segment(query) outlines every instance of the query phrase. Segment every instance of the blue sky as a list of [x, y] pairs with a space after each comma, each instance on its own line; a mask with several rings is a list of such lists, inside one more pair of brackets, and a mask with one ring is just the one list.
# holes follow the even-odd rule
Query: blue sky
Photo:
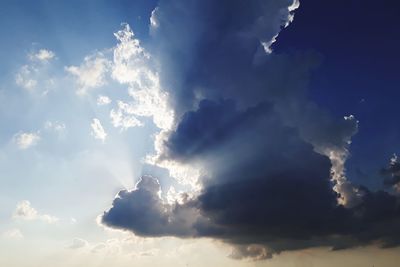
[[0, 265], [9, 266], [155, 266], [366, 266], [397, 266], [400, 238], [397, 228], [399, 221], [400, 162], [395, 154], [399, 151], [399, 128], [396, 111], [399, 79], [396, 71], [399, 58], [398, 3], [388, 0], [381, 3], [353, 0], [328, 3], [313, 0], [219, 1], [204, 0], [114, 1], [35, 1], [19, 0], [0, 3], [0, 116]]

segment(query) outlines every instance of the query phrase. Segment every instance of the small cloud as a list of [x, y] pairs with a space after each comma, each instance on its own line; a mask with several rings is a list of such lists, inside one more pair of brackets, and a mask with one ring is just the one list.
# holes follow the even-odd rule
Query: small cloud
[[20, 67], [15, 75], [15, 83], [20, 87], [32, 92], [36, 89], [42, 89], [42, 95], [46, 95], [51, 88], [54, 87], [54, 79], [51, 77], [49, 77], [49, 65], [44, 63], [49, 63], [49, 61], [55, 57], [55, 53], [49, 50], [43, 49], [38, 51], [28, 54], [28, 62]]
[[239, 245], [235, 247], [234, 247], [229, 257], [233, 259], [244, 259], [259, 260], [263, 260], [272, 258], [273, 254], [272, 252], [268, 250], [265, 246], [259, 245]]
[[15, 78], [15, 83], [19, 86], [23, 88], [28, 90], [32, 90], [36, 88], [38, 81], [33, 77], [37, 74], [38, 70], [38, 69], [32, 66], [27, 65], [23, 65], [19, 70], [16, 75]]
[[3, 233], [3, 237], [9, 239], [20, 240], [24, 238], [23, 234], [22, 233], [19, 229], [16, 228], [8, 230]]
[[93, 253], [97, 253], [105, 249], [106, 249], [107, 245], [106, 247], [106, 244], [102, 243], [100, 243], [96, 245], [92, 248], [91, 252]]
[[73, 66], [65, 67], [66, 71], [76, 78], [76, 81], [79, 86], [77, 93], [80, 94], [85, 94], [90, 89], [100, 87], [106, 84], [105, 75], [109, 67], [110, 62], [100, 53], [90, 56], [85, 57], [83, 63], [79, 66]]
[[137, 252], [130, 253], [132, 254], [130, 255], [134, 258], [147, 257], [152, 257], [156, 256], [159, 252], [159, 249], [152, 249], [143, 251]]
[[153, 31], [159, 27], [160, 25], [159, 20], [158, 22], [157, 13], [158, 9], [157, 7], [151, 12], [150, 21], [150, 30]]
[[51, 130], [60, 133], [66, 130], [66, 125], [63, 123], [57, 121], [51, 122], [53, 121], [46, 121], [44, 127], [47, 130]]
[[93, 244], [93, 246], [91, 250], [92, 253], [99, 253], [111, 255], [115, 255], [120, 254], [122, 249], [121, 246], [121, 242], [117, 239], [110, 239], [105, 242], [97, 243], [98, 244]]
[[118, 101], [118, 109], [116, 110], [112, 109], [110, 112], [110, 116], [111, 120], [113, 126], [117, 128], [121, 128], [121, 130], [125, 130], [132, 127], [139, 127], [143, 126], [143, 123], [134, 115], [127, 112], [127, 108], [129, 108], [129, 104], [125, 103], [121, 101]]
[[79, 238], [75, 238], [71, 241], [73, 242], [66, 248], [73, 249], [80, 249], [88, 246], [88, 242], [86, 240]]
[[25, 132], [20, 132], [16, 134], [15, 134], [13, 138], [14, 143], [18, 146], [18, 148], [22, 150], [27, 149], [35, 145], [39, 142], [40, 138], [39, 134], [37, 133], [29, 132], [23, 133]]
[[29, 56], [30, 60], [37, 60], [43, 62], [47, 62], [55, 57], [55, 53], [52, 51], [44, 49], [41, 49], [35, 53], [30, 54]]
[[101, 140], [104, 143], [107, 136], [107, 134], [104, 129], [100, 122], [97, 118], [94, 118], [92, 123], [91, 124], [92, 131], [91, 133], [94, 138], [97, 139]]
[[45, 214], [40, 214], [36, 209], [32, 207], [30, 202], [26, 200], [23, 200], [17, 204], [16, 208], [13, 214], [13, 218], [16, 219], [20, 219], [28, 221], [40, 220], [45, 222], [48, 223], [54, 223], [60, 220], [56, 217], [51, 215]]
[[112, 102], [110, 98], [108, 96], [100, 95], [99, 95], [97, 99], [97, 105], [100, 106], [107, 105], [111, 103]]

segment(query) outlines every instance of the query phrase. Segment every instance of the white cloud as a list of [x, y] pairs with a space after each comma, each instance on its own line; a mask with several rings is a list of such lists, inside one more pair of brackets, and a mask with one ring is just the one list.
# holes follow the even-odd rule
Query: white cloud
[[114, 51], [114, 56], [112, 77], [120, 83], [129, 85], [129, 94], [134, 101], [127, 103], [119, 101], [117, 110], [112, 110], [110, 115], [115, 127], [121, 127], [124, 129], [137, 126], [141, 126], [144, 124], [136, 117], [152, 117], [155, 124], [161, 129], [170, 129], [172, 125], [174, 117], [173, 111], [169, 108], [168, 101], [168, 94], [160, 88], [159, 76], [151, 67], [152, 62], [149, 54], [140, 45], [139, 41], [134, 38], [134, 34], [128, 24], [125, 24], [123, 29], [114, 34], [119, 42]]
[[52, 51], [44, 49], [41, 49], [35, 53], [30, 54], [29, 57], [32, 60], [37, 60], [43, 62], [47, 62], [55, 57], [55, 53]]
[[40, 220], [49, 223], [54, 223], [60, 220], [56, 217], [51, 215], [45, 214], [40, 214], [36, 209], [32, 207], [30, 202], [26, 200], [23, 200], [17, 204], [16, 208], [13, 214], [13, 218], [16, 219], [20, 219], [30, 221], [36, 220]]
[[108, 96], [100, 95], [99, 95], [97, 99], [97, 105], [101, 106], [110, 104], [112, 102], [110, 98]]
[[[261, 43], [264, 49], [264, 50], [267, 54], [271, 54], [272, 52], [272, 46], [276, 41], [280, 31], [279, 29], [283, 26], [283, 28], [287, 27], [293, 22], [294, 18], [294, 11], [300, 7], [300, 1], [298, 0], [293, 0], [292, 4], [285, 9], [286, 10], [281, 10], [281, 15], [285, 14], [286, 18], [282, 21], [275, 25], [277, 33], [267, 38], [262, 38], [262, 39]], [[268, 16], [266, 17], [261, 17], [259, 20], [261, 21], [265, 19], [269, 20], [271, 18]], [[284, 22], [282, 26], [281, 23]], [[265, 32], [267, 31], [263, 31], [261, 32]]]
[[3, 237], [7, 238], [8, 239], [20, 240], [24, 238], [24, 237], [22, 233], [19, 229], [15, 228], [13, 229], [8, 230], [3, 233]]
[[115, 47], [114, 52], [114, 56], [113, 60], [114, 62], [112, 70], [112, 78], [121, 83], [138, 83], [141, 79], [143, 75], [148, 69], [146, 61], [150, 57], [141, 46], [139, 40], [134, 38], [134, 34], [128, 24], [125, 24], [123, 29], [114, 34], [117, 39], [120, 43]]
[[18, 148], [23, 150], [33, 146], [37, 144], [39, 142], [40, 138], [39, 134], [37, 133], [30, 132], [22, 133], [24, 132], [20, 132], [16, 134], [15, 134], [13, 138], [13, 140], [18, 147]]
[[173, 111], [169, 107], [167, 101], [168, 95], [160, 89], [159, 80], [158, 75], [149, 72], [148, 76], [150, 81], [148, 87], [138, 90], [131, 88], [129, 90], [129, 94], [133, 99], [129, 106], [125, 108], [125, 112], [138, 116], [153, 117], [154, 124], [161, 129], [167, 130], [171, 129], [174, 119], [174, 115]]
[[40, 73], [43, 68], [43, 64], [38, 63], [45, 63], [49, 61], [55, 57], [55, 53], [49, 50], [42, 49], [34, 53], [28, 55], [29, 61], [33, 61], [28, 64], [24, 65], [20, 68], [15, 76], [15, 81], [17, 85], [25, 89], [30, 90], [35, 89], [38, 85], [38, 79], [40, 79]]
[[107, 136], [107, 134], [104, 129], [99, 120], [100, 119], [94, 118], [91, 124], [92, 131], [91, 133], [94, 138], [97, 139], [102, 140], [100, 141], [105, 142], [105, 140]]
[[37, 87], [37, 80], [33, 77], [37, 74], [38, 70], [38, 69], [32, 66], [27, 65], [23, 65], [19, 70], [15, 77], [15, 81], [17, 85], [23, 88], [28, 90], [32, 90]]
[[158, 7], [157, 7], [151, 12], [150, 21], [150, 31], [152, 31], [156, 30], [159, 26], [159, 21], [158, 21], [156, 13], [157, 13], [158, 9]]
[[116, 110], [112, 109], [110, 112], [110, 116], [111, 120], [113, 126], [117, 128], [122, 128], [120, 129], [125, 130], [132, 127], [139, 127], [143, 126], [143, 123], [135, 116], [126, 112], [127, 107], [130, 105], [121, 101], [118, 101], [118, 109]]
[[185, 203], [185, 200], [190, 197], [189, 194], [183, 191], [176, 191], [175, 187], [171, 185], [166, 195], [166, 200], [168, 204], [173, 205], [177, 203], [181, 204]]
[[[343, 141], [345, 145], [341, 147], [327, 147], [319, 145], [315, 146], [316, 151], [321, 154], [325, 155], [330, 159], [331, 163], [331, 178], [334, 183], [333, 190], [338, 193], [338, 203], [347, 207], [353, 207], [359, 204], [362, 200], [363, 192], [355, 186], [347, 179], [346, 172], [345, 164], [349, 155], [348, 147], [351, 143], [351, 135], [345, 137]], [[358, 129], [358, 122], [352, 114], [348, 116], [344, 116], [344, 120], [355, 125], [354, 128], [356, 132]]]
[[79, 87], [77, 91], [78, 94], [85, 94], [90, 89], [100, 87], [106, 84], [105, 74], [106, 74], [109, 67], [109, 61], [101, 53], [95, 54], [97, 55], [88, 56], [84, 58], [84, 62], [79, 66], [70, 66], [65, 68], [65, 70], [76, 78], [76, 81]]

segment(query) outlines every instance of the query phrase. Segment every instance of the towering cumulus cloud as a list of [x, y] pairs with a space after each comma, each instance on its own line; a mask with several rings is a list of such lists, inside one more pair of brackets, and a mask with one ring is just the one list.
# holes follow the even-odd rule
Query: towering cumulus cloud
[[400, 231], [395, 227], [400, 217], [397, 197], [385, 192], [370, 192], [367, 188], [353, 185], [345, 176], [345, 163], [351, 138], [357, 131], [357, 122], [352, 115], [339, 120], [307, 98], [307, 85], [310, 72], [318, 63], [318, 57], [309, 53], [275, 54], [271, 46], [275, 42], [280, 31], [294, 20], [294, 12], [300, 3], [296, 0], [253, 0], [249, 1], [223, 0], [161, 0], [152, 14], [150, 28], [153, 44], [148, 50], [159, 63], [160, 85], [167, 91], [176, 116], [173, 127], [159, 136], [155, 163], [168, 167], [167, 162], [188, 168], [195, 167], [201, 170], [196, 189], [172, 203], [163, 199], [157, 179], [144, 175], [133, 191], [121, 191], [110, 209], [103, 214], [102, 221], [107, 226], [128, 230], [142, 236], [209, 237], [231, 244], [235, 247], [231, 256], [236, 259], [245, 258], [264, 259], [282, 251], [321, 246], [327, 246], [337, 249], [376, 243], [386, 246], [399, 245]]

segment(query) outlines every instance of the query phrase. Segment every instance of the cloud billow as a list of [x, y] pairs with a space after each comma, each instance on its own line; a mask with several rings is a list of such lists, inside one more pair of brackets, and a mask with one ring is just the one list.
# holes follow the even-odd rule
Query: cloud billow
[[191, 195], [186, 194], [181, 202], [169, 203], [161, 197], [160, 186], [156, 178], [143, 176], [133, 191], [122, 190], [115, 199], [110, 209], [103, 214], [102, 221], [107, 226], [131, 231], [140, 236], [152, 236], [205, 237], [217, 239], [236, 246], [231, 258], [265, 259], [283, 251], [323, 246], [339, 249], [378, 243], [386, 247], [399, 245], [400, 233], [396, 227], [400, 219], [399, 198], [384, 191], [372, 192], [366, 188], [353, 185], [346, 177], [344, 167], [351, 138], [357, 131], [357, 122], [353, 116], [337, 119], [307, 98], [307, 85], [310, 72], [318, 64], [318, 57], [309, 53], [285, 54], [271, 54], [271, 46], [281, 30], [293, 21], [293, 10], [299, 5], [298, 1], [273, 0], [265, 1], [196, 1], [161, 0], [152, 15], [151, 32], [154, 44], [150, 53], [160, 61], [160, 84], [167, 89], [176, 115], [174, 125], [163, 137], [157, 157], [159, 162], [167, 161], [186, 166], [201, 166], [202, 174], [198, 182], [201, 189]]

